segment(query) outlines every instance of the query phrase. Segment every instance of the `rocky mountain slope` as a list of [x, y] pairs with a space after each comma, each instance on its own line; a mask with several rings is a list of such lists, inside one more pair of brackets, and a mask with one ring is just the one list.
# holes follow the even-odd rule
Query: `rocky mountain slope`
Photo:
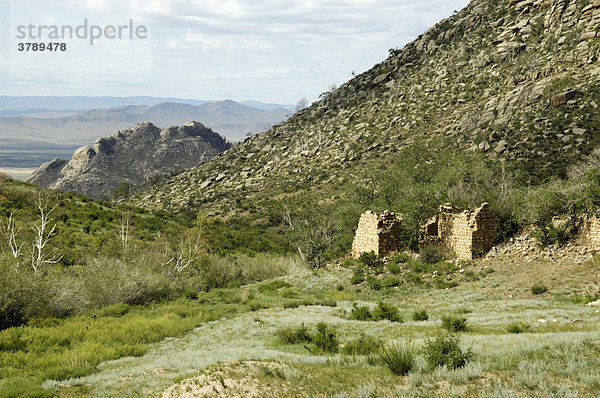
[[564, 173], [566, 166], [585, 158], [599, 143], [600, 65], [598, 58], [600, 51], [600, 1], [574, 0], [473, 0], [466, 8], [434, 26], [402, 49], [391, 49], [389, 58], [343, 85], [324, 99], [269, 130], [246, 140], [213, 160], [178, 176], [142, 195], [135, 202], [151, 208], [201, 208], [216, 214], [224, 214], [267, 203], [275, 199], [282, 202], [293, 196], [315, 193], [323, 199], [334, 196], [337, 188], [347, 181], [355, 180], [365, 168], [391, 160], [397, 150], [418, 138], [445, 137], [464, 150], [481, 151], [520, 165], [533, 185]]
[[172, 127], [162, 130], [150, 123], [140, 123], [130, 129], [122, 130], [112, 136], [97, 139], [93, 145], [79, 148], [70, 160], [55, 159], [42, 165], [27, 181], [40, 186], [85, 194], [93, 198], [107, 198], [123, 181], [134, 188], [151, 179], [168, 175], [173, 172], [191, 168], [201, 162], [205, 162], [229, 148], [230, 144], [221, 136], [197, 122], [191, 122], [179, 127]]

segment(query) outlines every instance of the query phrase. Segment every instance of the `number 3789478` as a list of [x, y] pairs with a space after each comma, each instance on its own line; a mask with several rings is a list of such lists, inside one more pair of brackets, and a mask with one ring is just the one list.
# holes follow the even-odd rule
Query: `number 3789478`
[[43, 43], [32, 42], [34, 43], [26, 42], [19, 42], [17, 48], [18, 46], [18, 51], [23, 51], [27, 52], [31, 51], [38, 52], [48, 51], [52, 52], [56, 51], [57, 52], [61, 51], [63, 52], [67, 50], [67, 46], [66, 43], [51, 42], [47, 43]]

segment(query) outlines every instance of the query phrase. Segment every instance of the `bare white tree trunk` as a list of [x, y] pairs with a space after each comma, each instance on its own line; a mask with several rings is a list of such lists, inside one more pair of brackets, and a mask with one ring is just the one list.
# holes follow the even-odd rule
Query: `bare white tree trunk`
[[2, 236], [3, 241], [5, 241], [8, 248], [10, 255], [14, 258], [16, 267], [18, 268], [20, 264], [20, 257], [24, 244], [19, 244], [17, 241], [17, 237], [21, 231], [16, 228], [14, 218], [14, 211], [12, 211], [5, 224], [1, 219], [0, 222], [0, 232]]
[[50, 217], [57, 207], [58, 203], [51, 207], [48, 200], [43, 197], [41, 191], [36, 202], [39, 215], [38, 222], [33, 227], [35, 234], [33, 245], [31, 252], [31, 265], [36, 275], [40, 275], [41, 270], [45, 264], [55, 264], [59, 262], [62, 257], [52, 256], [48, 253], [47, 245], [55, 231], [56, 227], [56, 224], [51, 225], [53, 220]]
[[123, 248], [127, 248], [129, 244], [130, 238], [131, 217], [129, 211], [121, 213], [121, 218], [119, 226], [119, 239]]
[[178, 274], [182, 272], [198, 259], [199, 256], [203, 247], [201, 237], [199, 234], [194, 237], [189, 236], [181, 239], [176, 255], [169, 260], [164, 265], [172, 264], [175, 271]]

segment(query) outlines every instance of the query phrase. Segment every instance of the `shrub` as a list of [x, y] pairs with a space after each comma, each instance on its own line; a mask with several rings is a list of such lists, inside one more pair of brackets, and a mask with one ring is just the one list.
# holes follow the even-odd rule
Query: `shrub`
[[446, 256], [444, 250], [437, 246], [426, 246], [420, 251], [419, 255], [419, 259], [422, 263], [429, 264], [435, 264], [440, 262], [444, 260]]
[[275, 281], [268, 282], [260, 285], [258, 289], [260, 293], [273, 292], [278, 290], [282, 288], [288, 288], [293, 286], [291, 284], [284, 281], [279, 280], [275, 280]]
[[329, 298], [325, 299], [324, 299], [319, 302], [318, 305], [322, 306], [331, 307], [336, 307], [337, 305], [337, 301], [333, 299]]
[[387, 276], [389, 277], [384, 278], [382, 282], [381, 281], [382, 286], [387, 287], [394, 287], [399, 286], [400, 282], [398, 278], [391, 276]]
[[463, 332], [468, 331], [467, 321], [465, 317], [464, 317], [450, 315], [442, 317], [442, 328], [443, 328], [451, 332]]
[[91, 306], [98, 308], [118, 303], [126, 303], [132, 305], [142, 305], [168, 298], [172, 298], [176, 292], [174, 282], [165, 275], [157, 264], [143, 257], [136, 259], [112, 259], [99, 257], [90, 260], [84, 269], [81, 279], [81, 298]]
[[382, 346], [382, 342], [380, 339], [361, 333], [358, 338], [347, 343], [342, 347], [342, 352], [347, 355], [370, 355], [376, 353], [378, 353]]
[[449, 368], [455, 369], [464, 367], [467, 362], [472, 359], [473, 355], [472, 350], [463, 351], [460, 347], [460, 341], [458, 337], [451, 335], [440, 335], [433, 339], [427, 340], [422, 350], [422, 352], [428, 365], [432, 369], [441, 366], [446, 366]]
[[373, 320], [377, 321], [382, 320], [388, 320], [392, 322], [403, 322], [402, 318], [397, 307], [391, 305], [383, 302], [379, 302], [378, 306], [372, 311]]
[[538, 283], [537, 283], [533, 285], [532, 284], [531, 290], [532, 294], [537, 295], [543, 294], [544, 293], [548, 290], [546, 286], [542, 284]]
[[128, 313], [131, 308], [131, 306], [127, 304], [123, 303], [118, 303], [103, 308], [94, 312], [95, 317], [113, 317], [115, 318], [120, 317]]
[[372, 319], [372, 315], [368, 306], [357, 306], [355, 303], [354, 305], [349, 318], [353, 320], [364, 321], [368, 321]]
[[380, 280], [376, 278], [372, 277], [368, 277], [367, 279], [367, 283], [371, 289], [376, 291], [381, 290], [382, 286], [382, 284]]
[[182, 294], [182, 298], [188, 299], [191, 300], [196, 300], [198, 297], [198, 293], [195, 291], [191, 290], [187, 290]]
[[513, 334], [517, 334], [524, 333], [528, 332], [531, 328], [530, 326], [522, 323], [510, 323], [506, 328], [507, 332]]
[[333, 327], [329, 326], [323, 322], [319, 322], [316, 326], [316, 331], [312, 337], [312, 341], [319, 350], [326, 353], [337, 353], [339, 349], [339, 342], [337, 338], [337, 332]]
[[373, 252], [369, 252], [363, 252], [360, 256], [358, 262], [365, 266], [372, 268], [381, 267], [383, 264], [382, 260]]
[[401, 264], [409, 262], [412, 259], [410, 255], [406, 253], [399, 253], [395, 255], [390, 259], [390, 263], [397, 264]]
[[389, 344], [382, 348], [380, 354], [380, 361], [387, 366], [394, 374], [405, 376], [415, 367], [416, 351], [412, 345]]
[[413, 321], [427, 321], [429, 318], [429, 316], [426, 310], [420, 310], [413, 312], [412, 317]]
[[402, 267], [399, 265], [393, 262], [391, 262], [387, 264], [388, 271], [393, 274], [398, 274], [402, 272]]
[[287, 344], [291, 344], [310, 343], [312, 340], [308, 329], [303, 324], [298, 327], [290, 326], [278, 329], [275, 333], [279, 340], [283, 343]]
[[293, 309], [298, 308], [301, 304], [301, 302], [297, 300], [293, 300], [295, 301], [285, 301], [283, 305], [284, 309]]
[[19, 325], [25, 323], [28, 317], [32, 315], [33, 307], [39, 305], [35, 294], [37, 290], [35, 284], [38, 280], [32, 273], [25, 270], [16, 271], [12, 266], [7, 263], [2, 262], [0, 257], [0, 330]]
[[364, 275], [360, 274], [354, 274], [350, 281], [352, 283], [350, 284], [356, 285], [361, 283], [365, 281], [365, 279]]

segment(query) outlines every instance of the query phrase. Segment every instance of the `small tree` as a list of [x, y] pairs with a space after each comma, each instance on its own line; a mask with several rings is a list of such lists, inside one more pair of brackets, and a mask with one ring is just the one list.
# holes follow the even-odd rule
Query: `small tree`
[[35, 203], [38, 209], [38, 221], [32, 228], [35, 234], [31, 252], [31, 265], [36, 275], [39, 276], [44, 265], [49, 264], [55, 264], [59, 262], [62, 257], [49, 254], [47, 246], [56, 229], [56, 225], [52, 220], [51, 216], [58, 206], [58, 203], [51, 205], [49, 200], [43, 196], [40, 192]]
[[304, 211], [294, 220], [293, 220], [286, 206], [283, 218], [287, 223], [291, 233], [291, 239], [295, 243], [302, 258], [315, 268], [319, 268], [326, 264], [328, 257], [328, 253], [332, 246], [333, 237], [336, 231], [334, 215], [320, 208], [311, 208]]
[[[18, 243], [17, 238], [20, 233], [20, 229], [17, 229], [14, 219], [14, 210], [8, 218], [4, 221], [0, 219], [0, 232], [2, 240], [5, 244], [11, 257], [14, 259], [16, 267], [18, 268], [20, 264], [20, 258], [24, 243]], [[3, 253], [7, 253], [5, 249], [3, 244], [2, 249]]]
[[328, 86], [328, 90], [320, 94], [319, 97], [320, 100], [323, 100], [330, 96], [336, 89], [337, 91], [337, 85], [335, 84], [331, 84]]
[[123, 248], [128, 248], [130, 240], [131, 220], [131, 216], [129, 211], [123, 211], [121, 215], [120, 221], [118, 227], [118, 238], [120, 243]]
[[296, 107], [296, 112], [306, 108], [307, 107], [309, 103], [306, 97], [304, 97], [298, 101]]
[[122, 199], [127, 197], [131, 194], [132, 190], [132, 188], [131, 184], [124, 180], [121, 180], [118, 185], [111, 193], [113, 200], [117, 200]]

